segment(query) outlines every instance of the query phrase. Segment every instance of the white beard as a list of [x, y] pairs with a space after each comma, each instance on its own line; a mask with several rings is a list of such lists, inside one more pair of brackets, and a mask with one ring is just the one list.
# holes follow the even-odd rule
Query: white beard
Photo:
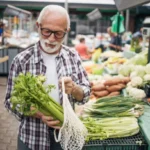
[[[62, 42], [63, 44], [64, 38], [63, 38], [61, 42], [49, 42], [49, 40], [47, 39], [43, 39], [41, 34], [40, 33], [39, 31], [40, 37], [40, 42], [42, 47], [45, 52], [49, 53], [53, 53], [57, 51], [58, 51], [61, 46]], [[54, 46], [56, 47], [52, 48], [48, 46], [46, 46], [46, 43], [49, 44], [56, 45]]]

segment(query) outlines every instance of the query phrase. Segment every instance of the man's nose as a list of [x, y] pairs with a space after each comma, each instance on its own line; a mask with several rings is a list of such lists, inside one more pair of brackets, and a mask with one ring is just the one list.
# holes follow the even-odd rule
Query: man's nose
[[49, 41], [52, 42], [56, 41], [54, 33], [52, 33], [48, 38]]

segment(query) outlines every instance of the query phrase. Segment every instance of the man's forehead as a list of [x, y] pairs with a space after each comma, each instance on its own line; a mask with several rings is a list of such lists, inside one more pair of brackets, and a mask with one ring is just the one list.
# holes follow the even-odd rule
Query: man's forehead
[[43, 18], [41, 22], [41, 24], [45, 26], [45, 25], [48, 26], [46, 25], [55, 26], [65, 27], [66, 29], [67, 25], [67, 18], [63, 16], [53, 15], [48, 15], [44, 17]]
[[52, 20], [53, 21], [55, 21], [60, 20], [68, 22], [67, 21], [67, 17], [65, 15], [61, 14], [53, 13], [55, 14], [50, 13], [46, 13], [48, 14], [43, 15], [42, 22], [48, 22]]

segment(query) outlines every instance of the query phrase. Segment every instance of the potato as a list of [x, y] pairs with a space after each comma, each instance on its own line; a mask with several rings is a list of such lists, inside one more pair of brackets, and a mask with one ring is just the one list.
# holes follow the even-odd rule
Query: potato
[[96, 96], [93, 94], [91, 95], [90, 96], [90, 100], [96, 100]]
[[129, 81], [130, 83], [130, 77], [124, 77], [123, 80], [126, 85]]
[[122, 83], [122, 79], [118, 78], [113, 79], [109, 80], [108, 80], [104, 82], [105, 87], [106, 86], [117, 85], [118, 83]]
[[114, 92], [112, 92], [107, 96], [115, 96], [120, 95], [120, 92], [118, 91]]
[[126, 87], [126, 85], [122, 83], [119, 83], [118, 86], [120, 86], [121, 90], [122, 89]]
[[93, 91], [101, 91], [106, 89], [106, 87], [102, 84], [96, 84], [98, 85], [94, 85], [92, 88]]
[[121, 86], [117, 85], [113, 85], [111, 86], [107, 86], [106, 89], [110, 92], [120, 91], [122, 88]]
[[106, 96], [110, 93], [106, 90], [102, 90], [104, 91], [94, 91], [93, 94], [97, 97], [99, 98], [102, 97]]

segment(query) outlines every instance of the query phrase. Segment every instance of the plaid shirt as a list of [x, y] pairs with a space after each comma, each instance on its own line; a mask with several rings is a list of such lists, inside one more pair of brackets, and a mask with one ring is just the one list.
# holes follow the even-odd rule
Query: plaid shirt
[[[38, 43], [24, 51], [18, 54], [14, 59], [11, 66], [9, 74], [5, 103], [5, 107], [18, 118], [21, 122], [19, 130], [19, 136], [20, 138], [30, 149], [35, 150], [50, 150], [50, 142], [49, 127], [45, 124], [39, 119], [31, 117], [27, 117], [20, 113], [16, 110], [12, 110], [12, 106], [10, 102], [11, 93], [13, 88], [13, 80], [20, 72], [24, 73], [29, 72], [35, 75], [37, 75], [41, 74], [45, 75], [46, 71], [46, 67], [44, 63], [40, 50], [39, 41]], [[86, 72], [85, 71], [81, 65], [81, 61], [79, 56], [76, 51], [72, 49], [71, 50], [67, 47], [63, 46], [60, 52], [56, 58], [57, 73], [59, 79], [64, 76], [70, 76], [75, 83], [81, 86], [84, 92], [84, 97], [81, 103], [85, 103], [88, 99], [90, 92], [90, 87]], [[59, 95], [61, 103], [62, 103], [62, 92], [60, 88], [59, 90]], [[70, 94], [68, 97], [72, 105], [74, 101]]]

